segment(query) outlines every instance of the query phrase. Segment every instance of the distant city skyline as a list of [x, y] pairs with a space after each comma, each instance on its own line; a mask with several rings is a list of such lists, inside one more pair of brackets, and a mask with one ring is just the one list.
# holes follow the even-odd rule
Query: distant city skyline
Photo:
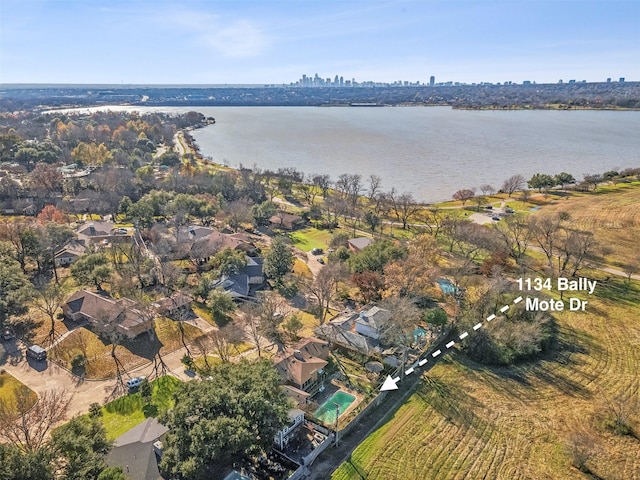
[[430, 85], [432, 75], [436, 84], [445, 82], [474, 83], [558, 83], [559, 79], [593, 82], [640, 80], [640, 42], [637, 34], [640, 2], [626, 1], [378, 1], [237, 1], [95, 0], [0, 0], [0, 83], [148, 84], [293, 84], [304, 74], [334, 80], [386, 83], [403, 82]]

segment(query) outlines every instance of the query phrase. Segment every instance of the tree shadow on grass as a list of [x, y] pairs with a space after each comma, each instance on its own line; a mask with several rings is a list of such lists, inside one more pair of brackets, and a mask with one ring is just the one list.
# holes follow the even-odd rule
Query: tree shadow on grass
[[416, 391], [416, 395], [420, 397], [424, 402], [428, 404], [448, 421], [459, 427], [470, 428], [477, 427], [481, 420], [473, 411], [477, 408], [482, 408], [483, 406], [479, 401], [468, 394], [458, 385], [435, 378], [426, 375], [423, 382]]
[[[538, 359], [509, 366], [496, 366], [477, 363], [465, 357], [459, 361], [473, 371], [483, 372], [483, 383], [491, 385], [492, 389], [517, 399], [523, 400], [522, 393], [527, 391], [531, 394], [531, 398], [538, 397], [537, 387], [542, 382], [570, 397], [581, 398], [585, 399], [591, 397], [591, 392], [584, 385], [572, 379], [576, 376], [584, 378], [584, 373], [576, 370], [582, 363], [580, 356], [597, 354], [602, 353], [602, 348], [597, 345], [594, 338], [587, 334], [565, 326], [560, 326], [552, 343], [548, 348]], [[515, 382], [517, 386], [510, 383]]]
[[139, 394], [129, 394], [112, 401], [105, 406], [106, 411], [110, 413], [116, 413], [120, 415], [129, 415], [143, 408], [143, 401]]

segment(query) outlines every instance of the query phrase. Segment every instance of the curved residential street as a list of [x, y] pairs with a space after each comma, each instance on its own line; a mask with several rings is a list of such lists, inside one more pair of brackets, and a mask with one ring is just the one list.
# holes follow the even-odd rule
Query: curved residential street
[[[61, 389], [68, 393], [72, 394], [68, 417], [86, 413], [90, 405], [95, 402], [103, 404], [125, 394], [126, 390], [118, 387], [116, 379], [100, 380], [83, 380], [50, 361], [42, 362], [36, 362], [23, 355], [21, 360], [15, 364], [8, 362], [0, 367], [34, 391], [40, 396], [43, 392], [54, 389]], [[184, 366], [181, 361], [186, 349], [181, 348], [162, 357], [168, 369], [167, 374], [172, 375], [182, 380], [188, 380], [192, 378], [184, 373]], [[153, 363], [149, 363], [128, 372], [126, 378], [142, 375], [150, 377], [153, 372]]]

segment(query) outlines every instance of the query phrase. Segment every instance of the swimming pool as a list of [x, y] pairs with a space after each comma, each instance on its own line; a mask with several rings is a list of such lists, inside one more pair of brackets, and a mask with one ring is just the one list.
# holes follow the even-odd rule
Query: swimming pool
[[456, 291], [456, 287], [447, 279], [441, 278], [437, 280], [437, 281], [443, 293], [448, 294], [454, 294]]
[[340, 414], [344, 413], [351, 403], [355, 402], [355, 396], [354, 396], [341, 390], [335, 393], [314, 412], [314, 416], [326, 424], [334, 424], [336, 420], [336, 409], [338, 405]]

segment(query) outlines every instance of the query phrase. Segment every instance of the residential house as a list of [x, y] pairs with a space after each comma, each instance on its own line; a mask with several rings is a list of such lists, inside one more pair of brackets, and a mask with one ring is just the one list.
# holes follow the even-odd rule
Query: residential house
[[255, 246], [247, 241], [241, 236], [224, 233], [216, 230], [206, 229], [211, 231], [205, 235], [204, 227], [194, 231], [196, 232], [190, 240], [184, 239], [191, 242], [191, 257], [197, 259], [202, 264], [206, 263], [209, 259], [217, 253], [227, 248], [241, 251], [252, 254], [255, 250]]
[[255, 297], [255, 290], [263, 286], [265, 277], [263, 271], [263, 258], [245, 256], [246, 261], [246, 265], [240, 269], [237, 273], [220, 277], [212, 286], [214, 288], [221, 288], [229, 293], [234, 299], [241, 300], [251, 299]]
[[376, 306], [370, 308], [361, 312], [355, 322], [355, 331], [367, 337], [377, 340], [380, 338], [380, 330], [391, 317], [391, 312]]
[[272, 226], [280, 228], [291, 231], [302, 226], [304, 224], [304, 220], [301, 216], [288, 213], [282, 211], [270, 217], [269, 221]]
[[86, 250], [86, 246], [78, 240], [72, 240], [68, 242], [60, 249], [54, 254], [54, 260], [56, 266], [68, 266], [72, 264], [85, 254]]
[[87, 321], [95, 327], [101, 330], [114, 330], [131, 339], [153, 328], [153, 315], [148, 314], [136, 301], [126, 298], [116, 299], [86, 290], [81, 290], [74, 293], [62, 307], [65, 316], [74, 321]]
[[273, 359], [274, 365], [276, 369], [289, 385], [313, 395], [319, 390], [319, 382], [322, 378], [323, 370], [328, 363], [329, 349], [328, 342], [314, 337], [310, 337], [302, 340], [292, 347], [288, 349], [283, 353], [276, 355]]
[[352, 252], [357, 253], [373, 243], [373, 239], [368, 237], [357, 237], [355, 238], [349, 239], [347, 243], [349, 248]]
[[183, 313], [187, 313], [190, 309], [190, 305], [193, 300], [193, 298], [181, 292], [174, 292], [171, 296], [162, 298], [158, 300], [151, 305], [154, 310], [157, 314], [174, 318], [179, 317]]
[[154, 418], [150, 417], [115, 440], [113, 447], [104, 460], [109, 466], [122, 468], [126, 478], [133, 480], [162, 480], [158, 467], [158, 462], [162, 452], [162, 444], [160, 439], [168, 431], [167, 427], [161, 424]]
[[280, 431], [278, 431], [274, 437], [274, 445], [281, 450], [285, 448], [289, 441], [290, 436], [296, 429], [300, 425], [304, 422], [304, 411], [297, 409], [291, 409], [288, 413], [289, 423], [283, 427]]
[[376, 306], [364, 308], [360, 313], [350, 310], [345, 310], [334, 317], [328, 322], [315, 330], [316, 335], [327, 340], [333, 344], [368, 355], [380, 351], [380, 330], [384, 323], [391, 318], [391, 312]]
[[78, 241], [87, 246], [91, 244], [98, 245], [115, 242], [130, 242], [132, 238], [130, 231], [123, 228], [114, 228], [114, 223], [109, 221], [92, 221], [84, 223], [75, 230]]

